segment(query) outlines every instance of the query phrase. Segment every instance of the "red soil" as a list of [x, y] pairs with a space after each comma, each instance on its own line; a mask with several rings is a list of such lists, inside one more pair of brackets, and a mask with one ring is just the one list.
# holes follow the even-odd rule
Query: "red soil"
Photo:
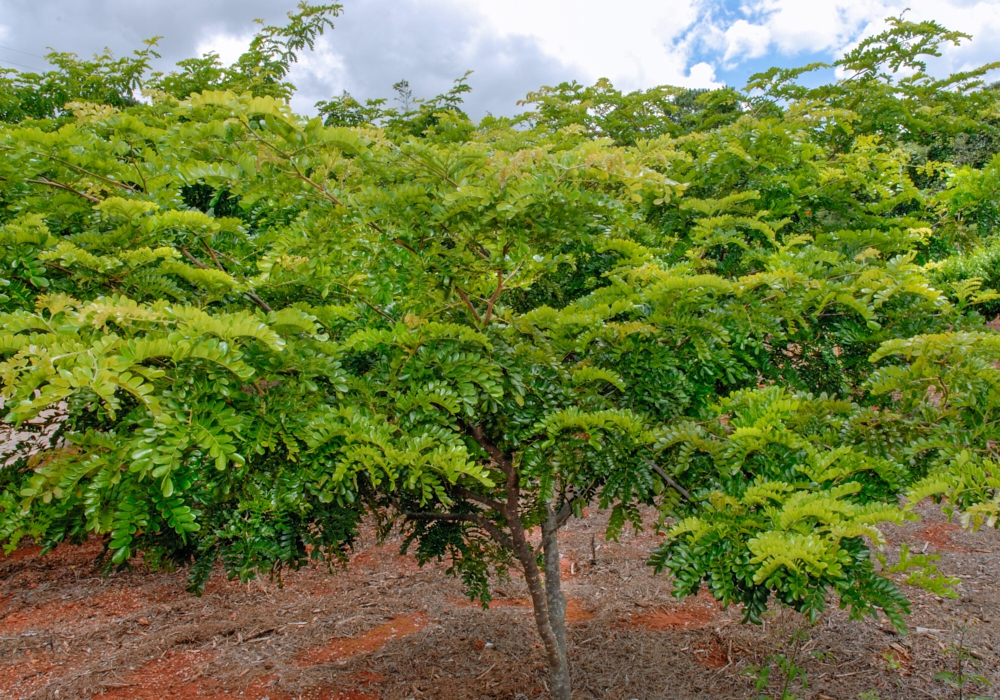
[[723, 668], [730, 662], [729, 655], [726, 650], [715, 639], [711, 639], [698, 646], [693, 650], [695, 657], [699, 663], [710, 668]]
[[566, 615], [566, 622], [569, 624], [588, 621], [594, 619], [594, 614], [585, 608], [576, 600], [569, 600], [567, 604]]
[[642, 628], [650, 630], [665, 630], [688, 629], [703, 627], [711, 623], [721, 613], [721, 607], [709, 594], [702, 592], [697, 597], [688, 599], [678, 607], [660, 607], [632, 618], [629, 622], [629, 626]]
[[109, 617], [118, 617], [144, 608], [146, 604], [142, 597], [130, 590], [124, 589], [110, 592], [91, 598], [63, 603], [49, 603], [34, 609], [13, 611], [3, 619], [4, 630], [8, 633], [21, 631], [27, 628], [38, 629], [52, 629], [70, 622], [77, 622], [98, 616]]
[[[321, 563], [249, 584], [228, 581], [220, 569], [199, 599], [187, 594], [185, 572], [148, 572], [139, 561], [135, 570], [104, 576], [93, 569], [100, 542], [77, 547], [62, 544], [44, 558], [32, 546], [0, 559], [0, 699], [103, 698], [110, 700], [374, 700], [378, 698], [509, 699], [543, 693], [544, 663], [523, 581], [498, 582], [492, 614], [463, 598], [461, 583], [444, 576], [445, 562], [419, 568], [412, 556], [398, 556], [398, 543], [372, 544], [353, 556], [350, 568], [330, 575]], [[737, 625], [739, 610], [725, 611], [706, 593], [677, 602], [667, 582], [650, 576], [644, 560], [656, 537], [624, 535], [619, 542], [601, 542], [596, 564], [590, 562], [593, 533], [602, 531], [601, 512], [592, 522], [576, 523], [566, 531], [562, 567], [576, 673], [581, 680], [610, 679], [626, 668], [631, 686], [600, 698], [666, 697], [714, 698], [749, 697], [753, 691], [744, 670], [779, 651], [802, 622], [785, 615], [769, 618], [766, 628]], [[942, 571], [964, 575], [962, 598], [951, 602], [915, 591], [913, 623], [926, 629], [907, 639], [891, 634], [878, 622], [853, 622], [832, 608], [824, 625], [810, 629], [818, 655], [804, 657], [815, 697], [852, 698], [877, 686], [881, 697], [904, 700], [917, 696], [913, 689], [946, 666], [943, 650], [952, 641], [954, 620], [976, 618], [965, 639], [983, 673], [1000, 686], [996, 663], [998, 600], [993, 581], [999, 547], [996, 531], [967, 534], [926, 506], [931, 517], [890, 533], [913, 550], [940, 551]]]
[[200, 675], [211, 655], [203, 654], [200, 659], [191, 654], [177, 655], [174, 659], [158, 660], [144, 666], [118, 687], [97, 697], [109, 700], [160, 700], [168, 697], [174, 700], [295, 700], [376, 700], [380, 696], [354, 689], [341, 691], [328, 688], [313, 689], [308, 694], [292, 696], [274, 690], [278, 677], [270, 674], [258, 680], [242, 691], [227, 691], [219, 688], [215, 681]]
[[[414, 557], [409, 555], [398, 555], [398, 547], [388, 544], [372, 547], [359, 552], [350, 558], [350, 566], [353, 571], [359, 568], [369, 568], [373, 570], [383, 570], [387, 564], [391, 565], [391, 571], [397, 574], [414, 573], [421, 569]], [[387, 562], [387, 558], [391, 560]]]
[[418, 631], [426, 625], [427, 619], [422, 613], [396, 618], [356, 638], [338, 638], [331, 640], [328, 645], [311, 650], [298, 658], [299, 666], [307, 666], [345, 660], [358, 655], [375, 651], [391, 640], [403, 637]]
[[179, 653], [163, 659], [158, 659], [147, 664], [126, 679], [120, 686], [100, 696], [109, 700], [156, 700], [165, 697], [181, 700], [207, 699], [220, 700], [230, 696], [220, 692], [213, 692], [211, 679], [199, 677], [200, 671], [211, 657], [211, 654], [201, 654]]
[[[279, 679], [273, 674], [259, 679], [244, 690], [235, 692], [219, 688], [218, 683], [201, 674], [213, 655], [211, 651], [201, 654], [171, 652], [164, 658], [152, 661], [128, 676], [119, 686], [100, 696], [109, 700], [158, 700], [167, 697], [177, 700], [227, 700], [238, 698], [245, 700], [292, 700], [291, 696], [278, 692], [273, 688]], [[395, 619], [356, 638], [339, 638], [326, 645], [309, 651], [298, 659], [298, 665], [305, 666], [342, 660], [380, 649], [387, 642], [416, 632], [426, 624], [426, 618], [419, 614]], [[310, 690], [308, 694], [295, 696], [312, 700], [377, 700], [378, 695], [356, 689], [344, 690], [320, 687]], [[350, 680], [357, 685], [372, 686], [384, 683], [386, 679], [378, 673], [363, 672], [354, 675]]]
[[0, 667], [0, 689], [10, 687], [18, 682], [45, 674], [57, 667], [51, 661], [51, 654], [45, 653], [35, 653], [30, 656], [23, 656], [25, 660]]
[[956, 532], [961, 531], [961, 527], [953, 523], [937, 522], [929, 522], [914, 533], [914, 537], [919, 540], [923, 540], [931, 546], [940, 550], [953, 551], [965, 551], [965, 548], [958, 545], [952, 542], [951, 535]]
[[[489, 609], [512, 607], [530, 609], [532, 605], [531, 601], [525, 598], [502, 598], [492, 600], [489, 604]], [[470, 601], [465, 601], [464, 604], [477, 606], [480, 604]]]
[[[574, 599], [567, 600], [566, 621], [570, 624], [587, 621], [594, 619], [594, 614], [582, 606], [578, 600]], [[525, 598], [502, 598], [492, 600], [489, 605], [489, 609], [504, 608], [519, 608], [527, 612], [531, 610], [532, 605], [530, 600]], [[464, 607], [474, 606], [478, 607], [479, 603], [465, 599], [453, 601], [455, 604]]]

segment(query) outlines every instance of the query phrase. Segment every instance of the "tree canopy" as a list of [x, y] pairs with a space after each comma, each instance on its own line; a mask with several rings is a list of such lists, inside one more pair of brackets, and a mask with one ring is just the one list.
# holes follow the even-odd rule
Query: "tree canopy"
[[461, 109], [465, 77], [446, 95], [396, 108], [342, 94], [309, 119], [289, 110], [287, 68], [337, 16], [340, 7], [300, 5], [285, 27], [263, 27], [244, 56], [227, 68], [214, 55], [183, 61], [169, 74], [148, 73], [151, 46], [132, 59], [53, 57], [49, 75], [7, 73], [0, 83], [0, 241], [0, 374], [7, 421], [22, 423], [58, 406], [66, 418], [52, 447], [0, 469], [0, 539], [10, 551], [26, 536], [47, 548], [100, 536], [107, 566], [126, 565], [139, 554], [155, 567], [189, 566], [193, 592], [202, 589], [216, 561], [242, 580], [320, 559], [341, 563], [366, 514], [402, 529], [420, 561], [446, 557], [474, 599], [489, 603], [491, 577], [518, 567], [530, 590], [557, 697], [570, 697], [557, 531], [589, 503], [611, 510], [608, 537], [642, 524], [641, 506], [656, 506], [665, 535], [650, 564], [671, 574], [679, 596], [706, 589], [754, 622], [774, 601], [817, 617], [831, 600], [858, 615], [883, 613], [902, 628], [909, 604], [895, 583], [902, 578], [945, 591], [927, 558], [911, 557], [895, 568], [880, 566], [870, 551], [886, 543], [879, 524], [912, 518], [912, 505], [932, 495], [968, 527], [996, 526], [1000, 515], [1000, 338], [986, 323], [1000, 311], [999, 90], [983, 80], [994, 65], [942, 79], [929, 76], [924, 60], [963, 35], [901, 18], [836, 63], [846, 77], [813, 89], [796, 81], [815, 66], [754, 75], [745, 91], [659, 88], [624, 95], [607, 81], [543, 88], [527, 97], [521, 117], [471, 120]]

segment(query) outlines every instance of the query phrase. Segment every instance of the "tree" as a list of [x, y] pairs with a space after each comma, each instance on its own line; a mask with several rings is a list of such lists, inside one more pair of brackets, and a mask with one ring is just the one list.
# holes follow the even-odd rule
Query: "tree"
[[[403, 112], [338, 97], [310, 120], [287, 108], [286, 68], [339, 8], [302, 6], [286, 28], [266, 28], [232, 70], [205, 56], [153, 81], [150, 104], [77, 103], [65, 121], [28, 122], [0, 129], [2, 219], [0, 373], [9, 421], [25, 421], [53, 404], [66, 403], [63, 443], [0, 472], [0, 539], [11, 550], [26, 536], [46, 547], [99, 535], [107, 566], [124, 566], [140, 552], [155, 567], [189, 566], [196, 593], [219, 558], [240, 579], [296, 567], [312, 558], [341, 562], [365, 513], [402, 529], [421, 563], [446, 556], [474, 599], [488, 605], [491, 578], [518, 567], [529, 588], [556, 698], [569, 698], [571, 684], [557, 532], [589, 502], [611, 510], [609, 537], [642, 524], [640, 505], [654, 505], [672, 524], [650, 563], [672, 573], [681, 596], [702, 586], [756, 621], [771, 599], [817, 617], [832, 597], [857, 615], [883, 612], [901, 626], [908, 604], [886, 572], [877, 570], [865, 539], [880, 544], [879, 524], [909, 518], [899, 496], [941, 495], [971, 526], [996, 523], [995, 414], [998, 347], [977, 310], [998, 297], [965, 253], [996, 244], [964, 223], [969, 211], [988, 212], [990, 169], [914, 162], [904, 134], [884, 132], [835, 100], [794, 94], [738, 98], [729, 90], [695, 96], [669, 88], [624, 97], [607, 85], [540, 90], [539, 109], [520, 120], [471, 122], [459, 109], [467, 84]], [[976, 85], [952, 113], [934, 119], [971, 119], [995, 93]], [[838, 96], [857, 90], [849, 78], [835, 85]], [[949, 369], [931, 358], [962, 358]], [[936, 37], [936, 24], [911, 30]]]
[[199, 58], [181, 60], [176, 66], [182, 70], [165, 74], [153, 74], [147, 86], [151, 89], [163, 91], [179, 99], [208, 90], [232, 90], [238, 93], [248, 92], [256, 96], [269, 96], [289, 99], [294, 91], [294, 86], [284, 81], [293, 63], [297, 62], [297, 52], [314, 47], [316, 39], [328, 28], [334, 28], [332, 19], [340, 14], [343, 5], [335, 3], [312, 5], [304, 0], [300, 0], [297, 10], [287, 13], [288, 23], [283, 26], [263, 26], [263, 20], [254, 20], [261, 27], [252, 39], [248, 48], [231, 66], [225, 67], [215, 53], [206, 54]]
[[0, 72], [0, 122], [15, 123], [25, 120], [58, 120], [69, 115], [66, 105], [74, 101], [86, 101], [120, 108], [137, 104], [138, 92], [152, 59], [159, 56], [154, 50], [158, 37], [148, 40], [145, 49], [134, 52], [134, 57], [115, 58], [108, 50], [88, 60], [81, 60], [75, 54], [50, 52], [45, 59], [54, 66], [53, 70], [41, 74], [5, 69]]
[[531, 93], [519, 104], [535, 106], [534, 110], [523, 115], [524, 122], [546, 129], [560, 129], [572, 125], [583, 127], [593, 138], [609, 137], [621, 145], [633, 145], [640, 139], [650, 140], [665, 135], [676, 136], [694, 131], [702, 131], [734, 121], [743, 113], [743, 100], [739, 93], [731, 88], [704, 90], [659, 86], [646, 90], [623, 94], [606, 79], [601, 79], [595, 85], [586, 87], [574, 82], [543, 88]]

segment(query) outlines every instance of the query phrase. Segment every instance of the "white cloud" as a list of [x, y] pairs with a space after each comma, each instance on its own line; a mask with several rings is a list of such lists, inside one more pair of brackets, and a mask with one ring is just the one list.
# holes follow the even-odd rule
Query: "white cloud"
[[769, 33], [772, 41], [782, 53], [790, 54], [802, 51], [820, 51], [837, 49], [848, 41], [872, 18], [880, 19], [886, 16], [885, 3], [871, 0], [810, 0], [806, 2], [799, 0], [758, 0], [747, 7], [752, 13], [764, 15], [766, 19], [763, 25]]
[[[800, 53], [826, 53], [833, 59], [861, 39], [884, 29], [884, 18], [913, 6], [907, 17], [918, 20], [934, 18], [950, 27], [978, 35], [960, 48], [946, 48], [936, 72], [959, 70], [981, 64], [995, 56], [994, 46], [1000, 41], [1000, 0], [744, 0], [735, 19], [722, 10], [721, 0], [620, 0], [611, 10], [605, 1], [587, 0], [349, 0], [335, 30], [321, 39], [314, 52], [303, 54], [290, 77], [300, 87], [293, 106], [308, 113], [313, 103], [347, 90], [359, 97], [388, 96], [390, 84], [407, 77], [419, 96], [442, 92], [467, 69], [475, 70], [469, 106], [472, 113], [513, 113], [515, 101], [538, 86], [572, 78], [587, 83], [605, 76], [625, 91], [665, 84], [693, 87], [718, 87], [717, 69], [733, 69], [743, 62], [776, 53], [775, 63], [786, 63]], [[214, 50], [225, 60], [233, 60], [245, 47], [251, 34], [236, 35], [226, 28], [203, 37], [198, 51]]]
[[998, 57], [995, 47], [1000, 40], [1000, 2], [996, 0], [749, 0], [740, 8], [745, 17], [727, 25], [708, 15], [692, 29], [704, 44], [723, 53], [724, 67], [731, 68], [742, 59], [755, 58], [774, 51], [788, 57], [801, 53], [827, 53], [832, 57], [842, 55], [864, 37], [876, 34], [886, 28], [884, 19], [906, 11], [906, 18], [914, 21], [935, 20], [949, 28], [972, 34], [975, 38], [959, 47], [945, 47], [941, 60], [931, 62], [935, 72], [942, 73], [960, 70], [980, 65]]
[[217, 32], [202, 39], [197, 45], [196, 50], [200, 56], [214, 51], [219, 57], [223, 64], [228, 65], [236, 61], [247, 49], [252, 38], [252, 34], [241, 36]]
[[[944, 56], [931, 64], [936, 74], [967, 69], [997, 58], [1000, 41], [1000, 0], [745, 0], [734, 10], [732, 0], [548, 0], [344, 0], [345, 12], [317, 45], [316, 53], [303, 53], [290, 78], [301, 88], [294, 107], [309, 112], [314, 101], [329, 98], [347, 88], [358, 98], [391, 96], [390, 85], [405, 77], [419, 96], [429, 96], [448, 90], [454, 78], [473, 68], [468, 110], [477, 117], [487, 112], [509, 114], [517, 111], [516, 101], [539, 86], [573, 79], [587, 83], [606, 76], [624, 91], [669, 84], [693, 87], [717, 86], [716, 73], [752, 60], [788, 65], [807, 52], [838, 56], [860, 38], [882, 30], [884, 18], [912, 6], [907, 18], [932, 19], [976, 37], [958, 48], [946, 47]], [[63, 0], [48, 3], [35, 0], [0, 0], [0, 43], [9, 48], [42, 56], [47, 46], [87, 56], [109, 45], [117, 55], [127, 55], [149, 36], [164, 34], [158, 50], [164, 55], [156, 68], [169, 70], [175, 61], [212, 49], [231, 62], [248, 44], [254, 17], [265, 17], [268, 24], [280, 23], [296, 0]], [[41, 59], [0, 50], [0, 61], [42, 64]]]
[[582, 68], [581, 81], [607, 77], [620, 88], [633, 89], [666, 83], [696, 87], [710, 87], [712, 83], [700, 83], [706, 74], [700, 71], [693, 74], [688, 70], [689, 46], [685, 34], [699, 17], [700, 0], [619, 0], [614, 4], [588, 0], [470, 0], [497, 30], [507, 35], [522, 34], [535, 38], [543, 51], [564, 63]]
[[733, 65], [735, 59], [760, 57], [766, 53], [772, 40], [772, 34], [768, 27], [764, 26], [751, 24], [744, 19], [740, 19], [728, 28], [724, 34], [725, 52], [723, 58], [723, 62], [728, 65]]
[[706, 62], [700, 62], [691, 66], [688, 76], [688, 82], [693, 85], [717, 87], [722, 85], [716, 81], [715, 68]]
[[478, 118], [488, 112], [507, 115], [520, 111], [517, 101], [539, 87], [587, 76], [585, 71], [542, 49], [538, 39], [524, 32], [507, 33], [498, 29], [475, 5], [457, 0], [349, 0], [343, 16], [336, 20], [336, 28], [322, 37], [312, 55], [303, 55], [289, 76], [299, 89], [292, 106], [307, 113], [316, 100], [328, 99], [346, 89], [358, 98], [393, 97], [391, 86], [401, 79], [408, 79], [416, 96], [427, 98], [446, 91], [468, 70], [475, 71], [470, 80], [473, 90], [466, 100], [467, 111]]

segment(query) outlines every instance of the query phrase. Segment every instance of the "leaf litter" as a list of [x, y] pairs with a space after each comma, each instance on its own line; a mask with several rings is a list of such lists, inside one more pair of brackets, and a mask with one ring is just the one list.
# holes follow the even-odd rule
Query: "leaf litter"
[[[420, 568], [412, 557], [398, 555], [399, 539], [379, 545], [367, 529], [348, 568], [331, 574], [319, 565], [284, 574], [283, 585], [264, 579], [245, 584], [228, 581], [218, 570], [200, 598], [187, 593], [184, 572], [151, 572], [138, 560], [132, 569], [103, 577], [92, 568], [100, 543], [59, 547], [44, 558], [31, 546], [0, 559], [0, 699], [69, 698], [215, 700], [376, 700], [545, 697], [545, 667], [524, 585], [517, 577], [496, 583], [495, 598], [487, 612], [465, 599], [460, 583], [445, 575], [445, 562]], [[754, 689], [746, 669], [786, 650], [787, 639], [806, 624], [802, 616], [788, 612], [769, 613], [763, 626], [741, 625], [739, 609], [724, 609], [705, 592], [680, 601], [672, 597], [668, 579], [652, 576], [644, 560], [660, 538], [649, 529], [607, 543], [601, 538], [608, 514], [596, 511], [566, 527], [562, 547], [574, 678], [579, 698], [750, 698]], [[951, 662], [944, 653], [960, 625], [969, 628], [964, 639], [987, 677], [1000, 684], [996, 651], [1000, 646], [1000, 590], [996, 585], [1000, 536], [995, 530], [971, 534], [948, 525], [931, 504], [921, 509], [924, 521], [888, 531], [891, 541], [941, 555], [941, 571], [964, 578], [954, 601], [905, 586], [914, 608], [908, 636], [898, 635], [885, 620], [850, 621], [843, 611], [832, 610], [812, 629], [804, 665], [809, 675], [808, 698], [851, 698], [874, 689], [881, 698], [950, 697], [951, 691], [931, 677]], [[592, 564], [591, 535], [602, 543]]]

